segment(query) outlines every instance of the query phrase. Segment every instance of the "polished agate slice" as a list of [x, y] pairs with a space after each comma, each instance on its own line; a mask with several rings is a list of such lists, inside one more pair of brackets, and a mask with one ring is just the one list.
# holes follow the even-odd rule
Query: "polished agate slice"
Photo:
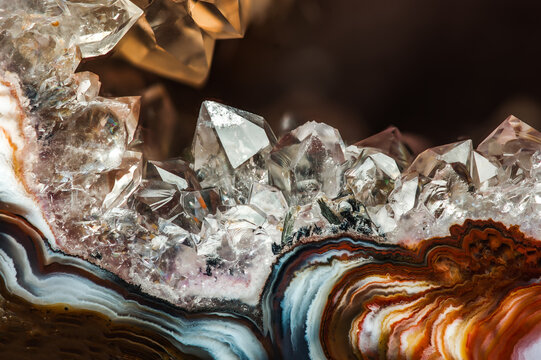
[[[62, 358], [78, 352], [88, 357], [181, 358], [255, 359], [276, 358], [419, 358], [423, 359], [534, 358], [541, 348], [538, 331], [539, 243], [541, 236], [541, 133], [511, 115], [477, 147], [469, 140], [431, 148], [414, 157], [394, 127], [347, 147], [336, 128], [311, 121], [277, 139], [262, 116], [209, 100], [202, 104], [190, 157], [149, 161], [138, 137], [138, 97], [108, 98], [99, 96], [99, 79], [92, 73], [74, 73], [82, 48], [97, 41], [95, 49], [108, 49], [137, 17], [122, 1], [86, 1], [78, 14], [93, 26], [84, 28], [59, 1], [33, 8], [24, 1], [0, 12], [2, 54], [0, 58], [0, 298], [3, 320], [0, 329], [0, 356], [10, 358], [56, 354]], [[112, 21], [96, 21], [96, 7], [111, 12], [104, 17]], [[82, 338], [70, 340], [73, 333], [80, 333]]]
[[148, 359], [237, 358], [266, 359], [267, 353], [251, 322], [226, 314], [189, 314], [148, 296], [109, 273], [83, 260], [52, 251], [40, 232], [23, 219], [0, 210], [0, 271], [1, 277], [0, 298], [2, 321], [0, 325], [0, 355], [4, 358], [22, 359], [81, 358], [103, 359], [118, 358]]
[[266, 328], [284, 358], [308, 357], [314, 359], [386, 358], [439, 359], [536, 359], [541, 348], [541, 337], [538, 332], [541, 315], [538, 305], [541, 298], [541, 261], [539, 257], [541, 246], [539, 240], [525, 236], [516, 226], [510, 228], [491, 220], [467, 220], [464, 224], [451, 226], [449, 236], [425, 240], [415, 249], [379, 243], [367, 237], [357, 235], [329, 237], [300, 244], [281, 258], [270, 278], [263, 301], [265, 313]]

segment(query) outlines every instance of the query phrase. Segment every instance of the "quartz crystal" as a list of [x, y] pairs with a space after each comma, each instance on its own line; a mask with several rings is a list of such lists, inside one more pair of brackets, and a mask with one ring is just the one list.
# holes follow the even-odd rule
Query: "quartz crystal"
[[345, 161], [345, 145], [337, 130], [324, 123], [308, 122], [283, 137], [270, 154], [269, 168], [270, 172], [269, 176], [272, 184], [282, 190], [292, 204], [305, 204], [311, 201], [318, 193], [323, 193], [332, 198], [339, 194], [342, 186], [342, 165]]
[[253, 114], [211, 101], [206, 101], [202, 104], [192, 148], [194, 160], [194, 168], [203, 187], [217, 185], [221, 186], [224, 202], [229, 203], [236, 201], [240, 203], [246, 203], [252, 183], [267, 183], [268, 173], [266, 166], [266, 157], [276, 141], [274, 134], [263, 118], [257, 115]]
[[399, 130], [395, 127], [390, 127], [383, 131], [358, 142], [354, 146], [358, 148], [371, 147], [376, 148], [385, 154], [393, 158], [401, 169], [407, 167], [413, 159], [411, 151], [405, 143]]
[[214, 44], [217, 39], [227, 39], [243, 37], [249, 19], [252, 0], [134, 0], [134, 2], [144, 10], [145, 15], [127, 35], [118, 46], [118, 50], [121, 56], [143, 69], [154, 72], [160, 75], [191, 84], [198, 85], [205, 81], [209, 71], [212, 59]]
[[64, 1], [45, 0], [41, 1], [22, 0], [18, 1], [2, 0], [0, 4], [0, 19], [1, 27], [0, 46], [11, 51], [3, 51], [0, 57], [4, 69], [19, 73], [23, 81], [28, 84], [41, 85], [42, 89], [32, 89], [38, 95], [42, 94], [47, 86], [53, 86], [51, 82], [44, 81], [55, 75], [68, 78], [78, 65], [79, 57], [76, 53], [77, 48], [83, 58], [107, 54], [112, 49], [144, 12], [128, 0]]

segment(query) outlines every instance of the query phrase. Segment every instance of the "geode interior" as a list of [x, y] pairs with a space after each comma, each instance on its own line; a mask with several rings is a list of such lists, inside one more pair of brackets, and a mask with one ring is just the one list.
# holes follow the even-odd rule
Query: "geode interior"
[[[202, 103], [190, 159], [149, 160], [141, 150], [137, 98], [107, 98], [99, 96], [99, 79], [92, 73], [74, 73], [81, 55], [94, 56], [109, 51], [142, 13], [125, 0], [0, 3], [0, 210], [0, 296], [4, 321], [0, 328], [0, 354], [13, 357], [48, 349], [62, 358], [78, 352], [89, 357], [180, 358], [383, 358], [459, 359], [474, 358], [534, 358], [541, 348], [538, 335], [541, 220], [541, 133], [511, 115], [475, 149], [470, 139], [429, 149], [414, 158], [394, 127], [347, 147], [336, 129], [322, 123], [308, 122], [277, 140], [263, 117], [212, 101]], [[73, 340], [66, 326], [83, 335]]]

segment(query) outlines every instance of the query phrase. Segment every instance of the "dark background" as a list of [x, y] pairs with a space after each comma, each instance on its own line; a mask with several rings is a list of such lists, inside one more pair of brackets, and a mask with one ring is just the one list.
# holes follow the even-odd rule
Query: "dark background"
[[[142, 116], [146, 129], [145, 136], [150, 144], [165, 129], [174, 130], [164, 149], [153, 157], [177, 155], [191, 143], [200, 104], [204, 99], [214, 99], [264, 116], [278, 135], [285, 129], [308, 120], [322, 121], [337, 127], [346, 141], [352, 143], [392, 125], [396, 126], [409, 136], [417, 151], [427, 146], [448, 143], [464, 138], [473, 138], [476, 144], [511, 113], [535, 127], [541, 128], [541, 1], [513, 1], [503, 2], [484, 0], [459, 1], [295, 0], [290, 3], [272, 7], [266, 19], [250, 26], [244, 39], [217, 41], [212, 69], [206, 86], [197, 89], [140, 71], [112, 56], [85, 62], [80, 69], [94, 71], [101, 76], [103, 94], [109, 96], [139, 95], [151, 85], [162, 84], [172, 100], [172, 107], [160, 106], [153, 110], [143, 102]], [[170, 125], [161, 125], [166, 117]]]

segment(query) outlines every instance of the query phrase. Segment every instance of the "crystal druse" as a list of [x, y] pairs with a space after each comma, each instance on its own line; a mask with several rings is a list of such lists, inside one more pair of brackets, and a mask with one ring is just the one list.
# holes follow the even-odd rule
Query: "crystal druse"
[[215, 41], [219, 39], [227, 39], [243, 37], [248, 22], [266, 7], [267, 1], [263, 0], [133, 0], [140, 8], [144, 9], [144, 16], [140, 18], [132, 30], [128, 32], [117, 47], [118, 53], [133, 64], [146, 70], [180, 81], [200, 86], [206, 79], [212, 62]]
[[541, 133], [511, 115], [476, 148], [469, 140], [429, 149], [414, 158], [395, 127], [347, 147], [337, 130], [323, 123], [309, 122], [277, 139], [263, 117], [212, 101], [202, 103], [192, 146], [192, 159], [149, 160], [140, 150], [137, 98], [107, 98], [99, 96], [99, 79], [92, 73], [75, 73], [80, 58], [107, 53], [143, 13], [126, 0], [0, 2], [0, 197], [0, 356], [8, 358], [68, 357], [75, 352], [91, 358], [114, 358], [129, 354], [134, 358], [342, 359], [347, 358], [491, 359], [534, 358], [541, 348], [539, 325], [541, 293]]

